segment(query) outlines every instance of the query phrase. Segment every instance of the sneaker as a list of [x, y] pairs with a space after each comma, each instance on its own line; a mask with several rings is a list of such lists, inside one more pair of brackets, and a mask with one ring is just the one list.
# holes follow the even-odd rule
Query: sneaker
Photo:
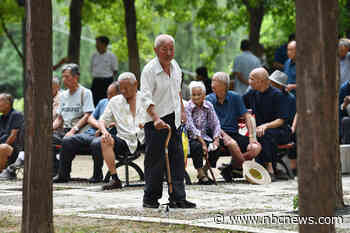
[[159, 204], [160, 205], [158, 201], [150, 202], [143, 201], [143, 207], [146, 208], [151, 208], [155, 209], [159, 208]]
[[11, 167], [17, 169], [25, 167], [24, 166], [24, 160], [23, 160], [20, 158], [18, 158], [15, 162], [15, 164], [14, 162], [11, 166], [10, 164]]
[[116, 179], [111, 179], [109, 183], [105, 185], [102, 186], [102, 190], [109, 190], [116, 189], [120, 189], [122, 188], [122, 184], [120, 180], [119, 179], [115, 180]]
[[196, 204], [188, 201], [186, 200], [183, 200], [179, 201], [170, 201], [169, 203], [169, 207], [172, 208], [181, 208], [185, 209], [190, 208], [196, 208]]
[[5, 180], [12, 180], [17, 178], [15, 171], [11, 171], [11, 170], [7, 168], [8, 169], [4, 169], [0, 174], [0, 179]]

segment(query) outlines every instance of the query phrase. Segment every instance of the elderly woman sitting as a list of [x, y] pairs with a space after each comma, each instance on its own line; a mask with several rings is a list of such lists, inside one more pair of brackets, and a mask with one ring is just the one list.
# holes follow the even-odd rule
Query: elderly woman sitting
[[[199, 184], [211, 184], [212, 182], [207, 175], [209, 164], [205, 164], [203, 169], [203, 156], [210, 155], [217, 152], [217, 148], [219, 147], [219, 138], [221, 131], [220, 122], [211, 103], [205, 100], [206, 90], [202, 81], [192, 81], [189, 86], [191, 97], [191, 99], [186, 106], [185, 109], [187, 119], [186, 128], [189, 135], [190, 153], [193, 160], [194, 166], [197, 169]], [[208, 151], [208, 144], [213, 143], [210, 151]]]

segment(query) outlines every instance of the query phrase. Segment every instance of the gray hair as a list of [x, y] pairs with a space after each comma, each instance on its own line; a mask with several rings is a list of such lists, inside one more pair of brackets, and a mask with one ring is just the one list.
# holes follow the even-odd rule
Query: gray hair
[[2, 98], [9, 103], [12, 108], [13, 104], [14, 100], [12, 95], [8, 93], [1, 93], [0, 96], [0, 98]]
[[74, 63], [69, 63], [71, 64], [67, 64], [62, 67], [62, 72], [61, 70], [62, 74], [65, 70], [69, 70], [71, 71], [71, 75], [74, 76], [79, 76], [80, 74], [79, 67], [80, 66]]
[[123, 72], [123, 73], [119, 75], [118, 79], [118, 83], [119, 82], [123, 80], [130, 80], [131, 83], [133, 83], [137, 81], [136, 76], [131, 72]]
[[154, 48], [157, 48], [158, 47], [167, 40], [171, 40], [174, 46], [175, 46], [175, 42], [174, 38], [170, 35], [166, 34], [161, 34], [157, 36], [154, 42]]
[[120, 85], [119, 81], [115, 81], [111, 83], [110, 86], [113, 86], [111, 87], [115, 88], [116, 92], [119, 93], [120, 91]]
[[224, 72], [216, 72], [213, 76], [212, 80], [215, 80], [220, 81], [226, 85], [227, 89], [230, 87], [230, 78], [228, 74]]
[[348, 39], [344, 38], [342, 38], [341, 40], [340, 38], [338, 45], [339, 47], [343, 47], [343, 46], [349, 49], [350, 49], [350, 41]]
[[190, 96], [191, 95], [192, 97], [192, 89], [195, 88], [199, 88], [197, 87], [201, 88], [203, 94], [205, 95], [206, 93], [206, 89], [204, 83], [201, 81], [191, 81], [189, 85]]
[[52, 83], [59, 85], [60, 85], [60, 81], [58, 77], [56, 76], [55, 75], [52, 79]]

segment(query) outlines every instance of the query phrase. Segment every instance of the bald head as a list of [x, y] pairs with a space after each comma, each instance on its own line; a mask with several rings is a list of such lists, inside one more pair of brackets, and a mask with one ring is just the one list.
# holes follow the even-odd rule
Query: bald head
[[259, 68], [253, 69], [249, 75], [249, 84], [252, 88], [252, 89], [256, 90], [260, 92], [264, 92], [269, 87], [270, 83], [269, 78], [268, 80], [269, 75], [266, 69], [262, 68]]
[[254, 76], [255, 77], [259, 80], [268, 80], [269, 75], [266, 69], [261, 67], [257, 68], [256, 68], [251, 71], [250, 76]]

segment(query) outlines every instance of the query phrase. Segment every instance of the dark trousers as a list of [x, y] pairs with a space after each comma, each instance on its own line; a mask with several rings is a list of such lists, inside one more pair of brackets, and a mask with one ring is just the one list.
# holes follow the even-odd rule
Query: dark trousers
[[255, 158], [256, 162], [262, 164], [262, 165], [266, 163], [271, 162], [274, 164], [276, 161], [277, 150], [277, 146], [282, 144], [286, 144], [290, 142], [290, 134], [291, 132], [289, 128], [285, 127], [286, 128], [281, 128], [267, 129], [262, 137], [258, 137], [258, 140], [262, 147], [262, 150], [260, 154]]
[[344, 144], [350, 144], [350, 117], [343, 117], [341, 120], [341, 127], [340, 129], [342, 138], [341, 136], [341, 143]]
[[290, 159], [296, 159], [297, 157], [297, 141], [296, 132], [292, 134], [291, 135], [291, 142], [294, 142], [294, 146], [289, 150], [288, 157]]
[[71, 168], [72, 164], [72, 160], [75, 158], [76, 154], [92, 154], [94, 164], [93, 177], [96, 178], [103, 176], [102, 168], [103, 164], [103, 159], [102, 155], [101, 150], [95, 150], [95, 153], [92, 153], [93, 149], [91, 149], [95, 146], [96, 142], [92, 143], [98, 139], [95, 136], [84, 133], [80, 133], [82, 134], [77, 134], [69, 137], [63, 138], [62, 142], [62, 146], [60, 154], [59, 167], [59, 173], [60, 177], [64, 177], [66, 178], [70, 177]]
[[59, 153], [61, 149], [60, 149], [56, 146], [60, 146], [62, 145], [62, 141], [66, 133], [69, 132], [70, 128], [65, 128], [65, 129], [57, 131], [54, 131], [52, 140], [53, 146], [52, 151], [53, 151], [52, 155], [53, 165], [53, 175], [57, 174], [59, 169], [59, 161], [56, 157], [56, 153], [57, 155]]
[[[168, 133], [167, 129], [158, 130], [154, 128], [153, 122], [149, 122], [144, 126], [145, 134], [145, 142], [146, 142], [144, 166], [145, 178], [145, 184], [143, 202], [154, 202], [162, 197], [164, 173], [166, 169], [165, 160], [165, 143]], [[181, 134], [180, 130], [175, 128], [175, 114], [173, 113], [161, 118], [164, 122], [170, 125], [172, 132], [168, 147], [171, 176], [173, 187], [173, 193], [168, 198], [175, 201], [185, 200], [186, 196], [184, 182], [184, 156], [183, 152]]]
[[102, 99], [107, 97], [107, 94], [106, 94], [108, 87], [113, 81], [113, 77], [103, 78], [94, 77], [92, 83], [91, 89], [93, 96], [94, 105], [97, 106], [98, 102]]
[[[189, 140], [190, 148], [190, 154], [192, 158], [195, 169], [198, 169], [203, 167], [203, 155], [204, 157], [202, 146], [198, 139], [191, 139]], [[213, 163], [215, 165], [218, 158], [219, 153], [218, 149], [214, 151], [210, 151], [208, 154], [208, 160], [210, 164], [211, 168]], [[209, 143], [208, 141], [207, 141], [205, 141], [208, 147]]]

